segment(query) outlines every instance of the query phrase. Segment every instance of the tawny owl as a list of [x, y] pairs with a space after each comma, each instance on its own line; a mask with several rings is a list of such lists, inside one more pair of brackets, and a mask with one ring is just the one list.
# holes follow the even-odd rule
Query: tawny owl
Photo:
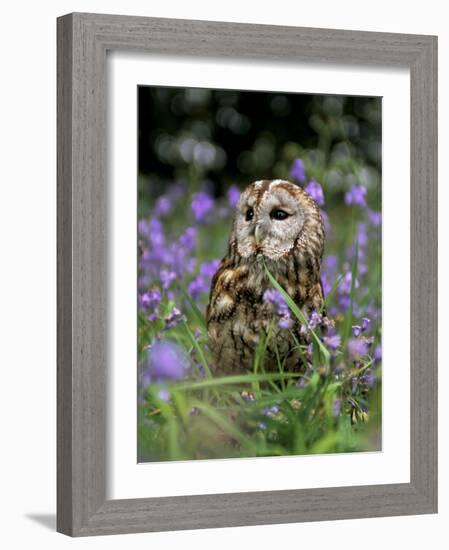
[[279, 320], [280, 308], [279, 300], [273, 299], [273, 288], [266, 274], [265, 266], [306, 315], [320, 308], [324, 299], [320, 277], [320, 268], [324, 245], [324, 228], [318, 205], [303, 189], [287, 181], [281, 180], [261, 180], [250, 184], [241, 195], [236, 210], [227, 253], [213, 278], [206, 316], [208, 328], [209, 346], [213, 355], [214, 367], [219, 374], [243, 373], [253, 368], [255, 351], [262, 335], [269, 334], [265, 356], [264, 367], [266, 371], [275, 370], [280, 358], [286, 370], [301, 370], [301, 363], [296, 344], [300, 338], [301, 328], [296, 320], [291, 318], [284, 324]]

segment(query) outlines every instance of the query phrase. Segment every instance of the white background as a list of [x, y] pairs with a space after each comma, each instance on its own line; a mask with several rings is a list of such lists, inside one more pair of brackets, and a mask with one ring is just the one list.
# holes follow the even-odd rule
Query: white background
[[[6, 548], [27, 547], [64, 548], [72, 545], [78, 548], [119, 548], [126, 544], [139, 548], [243, 548], [247, 546], [270, 549], [283, 546], [343, 549], [350, 547], [372, 548], [389, 547], [397, 542], [410, 549], [431, 545], [441, 549], [447, 542], [447, 523], [449, 516], [447, 423], [449, 414], [442, 394], [440, 400], [440, 514], [433, 516], [389, 518], [155, 534], [148, 534], [71, 540], [54, 532], [55, 494], [55, 227], [55, 90], [56, 16], [72, 11], [81, 11], [218, 20], [416, 33], [439, 34], [440, 138], [440, 209], [444, 208], [449, 196], [446, 183], [449, 179], [448, 165], [445, 161], [449, 144], [447, 127], [449, 87], [449, 43], [444, 4], [437, 1], [397, 3], [383, 0], [368, 3], [326, 0], [313, 4], [279, 0], [269, 4], [229, 0], [225, 2], [166, 0], [161, 3], [132, 0], [112, 2], [90, 0], [73, 2], [61, 0], [57, 2], [9, 2], [2, 12], [1, 55], [1, 161], [0, 236], [1, 240], [0, 327], [1, 386], [0, 409], [1, 541]], [[447, 253], [442, 246], [440, 282], [442, 343], [446, 330], [448, 263]], [[440, 236], [449, 232], [449, 217], [441, 210]], [[448, 369], [441, 368], [439, 388], [447, 387], [449, 379]]]

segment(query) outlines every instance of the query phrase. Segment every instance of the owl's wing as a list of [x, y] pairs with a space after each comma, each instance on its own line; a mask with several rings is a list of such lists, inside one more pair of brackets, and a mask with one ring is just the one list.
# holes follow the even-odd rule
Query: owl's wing
[[206, 308], [206, 323], [209, 324], [209, 322], [214, 315], [215, 306], [218, 298], [223, 290], [224, 284], [224, 280], [226, 277], [226, 273], [229, 269], [229, 261], [228, 257], [222, 258], [222, 260], [217, 270], [212, 278], [210, 291], [209, 300], [208, 304]]

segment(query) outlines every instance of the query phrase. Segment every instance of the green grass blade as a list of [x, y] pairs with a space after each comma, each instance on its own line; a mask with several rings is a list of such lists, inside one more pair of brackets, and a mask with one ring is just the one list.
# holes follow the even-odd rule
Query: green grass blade
[[200, 345], [199, 345], [187, 323], [184, 323], [185, 330], [191, 343], [193, 347], [196, 351], [205, 371], [207, 377], [213, 377], [211, 372], [203, 351]]
[[[302, 325], [307, 326], [307, 320], [303, 313], [294, 301], [277, 281], [268, 269], [264, 263], [265, 271], [273, 287], [279, 291], [283, 297], [291, 311]], [[330, 356], [329, 352], [323, 344], [313, 329], [310, 329], [312, 336], [324, 358], [326, 364], [329, 364]]]
[[192, 382], [179, 383], [175, 386], [177, 390], [196, 390], [228, 385], [234, 385], [251, 384], [254, 382], [265, 382], [286, 379], [300, 378], [302, 375], [299, 373], [286, 373], [282, 374], [278, 373], [252, 374], [251, 373], [246, 375], [238, 375], [213, 378]]
[[327, 308], [332, 298], [340, 283], [343, 278], [344, 275], [342, 273], [336, 280], [332, 286], [329, 292], [326, 296], [320, 309], [320, 313], [323, 309]]

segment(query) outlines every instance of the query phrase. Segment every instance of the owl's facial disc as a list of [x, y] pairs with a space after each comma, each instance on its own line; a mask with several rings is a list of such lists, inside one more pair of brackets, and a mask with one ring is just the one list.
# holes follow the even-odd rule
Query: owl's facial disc
[[290, 193], [285, 187], [280, 186], [275, 182], [268, 182], [262, 192], [256, 193], [254, 187], [248, 188], [242, 195], [237, 208], [234, 230], [234, 234], [239, 254], [247, 258], [262, 255], [268, 258], [275, 259], [285, 255], [294, 247], [297, 238], [301, 232], [304, 224], [306, 214], [304, 206], [295, 195]]

